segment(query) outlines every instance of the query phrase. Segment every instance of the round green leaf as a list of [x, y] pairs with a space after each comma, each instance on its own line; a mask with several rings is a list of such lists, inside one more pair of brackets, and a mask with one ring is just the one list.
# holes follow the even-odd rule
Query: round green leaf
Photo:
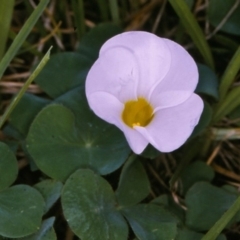
[[5, 143], [0, 142], [0, 154], [1, 152], [0, 159], [0, 191], [8, 187], [9, 186], [16, 180], [18, 172], [18, 167], [16, 158], [14, 154], [10, 149]]
[[[178, 234], [176, 240], [201, 240], [203, 238], [204, 234], [200, 233], [187, 229], [180, 229], [178, 232]], [[226, 239], [225, 235], [221, 234], [215, 239], [218, 240], [226, 240]]]
[[204, 235], [204, 234], [192, 231], [193, 230], [184, 229], [180, 229], [178, 232], [178, 234], [176, 240], [201, 240]]
[[51, 177], [58, 180], [66, 180], [68, 176], [80, 167], [89, 167], [104, 175], [114, 171], [115, 170], [120, 167], [127, 157], [130, 151], [122, 133], [115, 127], [104, 122], [95, 116], [84, 104], [83, 105], [81, 101], [77, 104], [80, 111], [78, 115], [76, 125], [73, 113], [68, 109], [61, 105], [50, 105], [43, 109], [37, 116], [31, 125], [27, 139], [27, 146], [28, 150], [38, 167], [45, 173]]
[[197, 182], [202, 181], [207, 181], [209, 182], [213, 180], [214, 176], [214, 172], [212, 168], [205, 163], [200, 161], [196, 161], [185, 168], [182, 172], [180, 178], [181, 176], [182, 184], [182, 191], [183, 195], [185, 195], [189, 188]]
[[57, 239], [53, 226], [55, 219], [55, 217], [51, 217], [51, 218], [44, 220], [41, 227], [38, 232], [29, 236], [23, 238], [20, 240], [55, 240]]
[[49, 100], [42, 98], [38, 97], [38, 96], [27, 93], [25, 93], [17, 105], [12, 112], [9, 118], [9, 123], [20, 133], [24, 136], [26, 136], [28, 132], [29, 128], [34, 118], [40, 110], [50, 102]]
[[83, 85], [85, 81], [86, 76], [89, 69], [91, 67], [92, 61], [87, 57], [77, 53], [66, 52], [64, 53], [60, 53], [52, 56], [47, 64], [44, 68], [36, 78], [35, 81], [47, 94], [53, 98], [55, 98], [76, 87], [76, 86]]
[[218, 89], [219, 81], [215, 73], [207, 66], [203, 64], [200, 64], [198, 63], [199, 79], [199, 81], [195, 91], [196, 93], [200, 93], [208, 95], [212, 97], [216, 100], [218, 100], [219, 96]]
[[105, 42], [112, 37], [122, 32], [122, 30], [118, 25], [111, 23], [103, 23], [98, 25], [92, 29], [85, 35], [83, 37], [79, 45], [78, 52], [90, 58], [94, 61], [98, 58], [100, 48], [104, 43]]
[[91, 170], [85, 170], [81, 169], [72, 174], [67, 181], [63, 189], [62, 196], [62, 204], [65, 217], [74, 233], [83, 240], [109, 239], [110, 240], [126, 240], [128, 236], [128, 227], [123, 217], [115, 208], [116, 204], [113, 191], [107, 181], [98, 175], [94, 174]]
[[186, 217], [186, 222], [187, 226], [198, 231], [206, 231], [210, 229], [213, 225], [234, 202], [237, 198], [237, 195], [229, 192], [225, 190], [214, 186], [206, 182], [198, 182], [192, 186], [189, 190], [186, 195], [186, 204], [187, 208]]
[[150, 144], [148, 144], [148, 145], [145, 149], [141, 154], [142, 157], [147, 158], [154, 159], [160, 155], [161, 153], [155, 148]]
[[171, 195], [163, 194], [158, 197], [152, 200], [151, 202], [152, 204], [156, 204], [162, 206], [170, 212], [181, 222], [183, 222], [185, 218], [185, 211], [176, 203]]
[[132, 156], [125, 164], [122, 170], [119, 183], [118, 189], [116, 190], [116, 194], [119, 205], [124, 206], [128, 206], [133, 205], [138, 203], [148, 196], [148, 195], [150, 191], [150, 183], [148, 179], [148, 177], [139, 159], [136, 159], [136, 156]]
[[177, 220], [172, 214], [162, 207], [152, 204], [141, 204], [123, 209], [122, 212], [129, 222], [129, 223], [135, 234], [139, 240], [170, 240], [175, 239], [177, 232]]
[[45, 201], [45, 206], [44, 213], [47, 213], [49, 210], [59, 198], [61, 194], [61, 192], [63, 185], [61, 182], [55, 180], [51, 180], [49, 179], [38, 183], [34, 186], [42, 195]]
[[17, 185], [0, 192], [0, 235], [11, 238], [16, 238], [23, 237], [27, 235], [31, 234], [39, 230], [41, 224], [41, 220], [43, 213], [44, 201], [41, 195], [38, 191], [33, 188], [26, 185]]
[[[210, 0], [208, 10], [208, 17], [210, 22], [213, 26], [217, 27], [219, 24], [229, 11], [236, 2], [236, 0]], [[238, 6], [226, 22], [222, 27], [221, 30], [225, 32], [233, 34], [240, 35], [240, 5], [238, 5]]]

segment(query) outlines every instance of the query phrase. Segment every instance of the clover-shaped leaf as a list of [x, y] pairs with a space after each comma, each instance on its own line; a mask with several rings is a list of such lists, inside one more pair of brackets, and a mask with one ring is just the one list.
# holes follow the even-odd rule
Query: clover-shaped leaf
[[0, 191], [6, 188], [14, 182], [17, 176], [18, 172], [18, 167], [16, 158], [14, 154], [10, 149], [5, 143], [0, 142], [0, 153], [1, 151], [0, 160]]
[[26, 185], [17, 185], [10, 188], [3, 190], [0, 194], [0, 235], [11, 238], [16, 238], [23, 237], [27, 235], [31, 234], [39, 230], [41, 224], [41, 220], [43, 213], [44, 201], [41, 195], [38, 191], [33, 188]]
[[[203, 238], [204, 234], [200, 233], [187, 229], [180, 229], [178, 232], [178, 234], [176, 240], [201, 240]], [[226, 239], [225, 235], [221, 234], [215, 239], [218, 240], [226, 240]]]
[[84, 84], [87, 73], [92, 63], [90, 59], [82, 55], [77, 53], [65, 52], [66, 53], [61, 53], [53, 55], [45, 67], [41, 72], [36, 78], [35, 81], [47, 94], [53, 98], [59, 97], [59, 96], [76, 87], [77, 86]]
[[70, 176], [63, 189], [62, 196], [62, 202], [64, 214], [71, 228], [75, 234], [83, 240], [109, 239], [110, 240], [126, 240], [128, 235], [128, 227], [122, 215], [117, 211], [115, 197], [110, 185], [103, 178], [89, 170], [80, 169]]
[[214, 172], [212, 168], [204, 163], [205, 162], [197, 161], [196, 161], [185, 168], [181, 174], [182, 186], [183, 189], [182, 189], [184, 196], [185, 194], [189, 188], [197, 182], [202, 181], [211, 182], [214, 177]]
[[57, 240], [55, 232], [53, 228], [54, 220], [55, 222], [55, 217], [51, 217], [43, 221], [41, 227], [38, 232], [29, 236], [23, 238], [20, 240]]
[[174, 239], [177, 233], [177, 224], [178, 220], [172, 214], [162, 207], [158, 206], [154, 204], [141, 204], [129, 207], [122, 210], [123, 213], [129, 222], [129, 223], [139, 240], [170, 240]]
[[205, 231], [209, 230], [218, 219], [222, 216], [225, 211], [227, 211], [237, 198], [237, 195], [232, 193], [228, 191], [214, 186], [209, 183], [205, 182], [198, 182], [192, 186], [188, 191], [186, 195], [186, 204], [187, 208], [186, 217], [186, 225], [192, 229], [199, 231]]
[[207, 66], [203, 64], [198, 64], [199, 77], [199, 81], [197, 87], [195, 91], [197, 93], [202, 93], [208, 95], [212, 97], [216, 100], [218, 100], [219, 95], [218, 91], [218, 87], [219, 81], [216, 74], [215, 73], [212, 69]]
[[115, 127], [105, 123], [93, 115], [92, 112], [79, 102], [79, 121], [75, 123], [75, 118], [72, 112], [64, 106], [57, 104], [50, 105], [43, 109], [36, 117], [31, 126], [27, 139], [27, 144], [28, 150], [38, 167], [45, 173], [55, 179], [64, 181], [71, 174], [80, 167], [88, 167], [95, 170], [101, 174], [107, 174], [113, 171], [122, 165], [129, 153], [129, 149], [123, 136]]
[[22, 97], [18, 104], [14, 109], [10, 116], [9, 121], [10, 125], [14, 127], [22, 136], [26, 136], [28, 132], [30, 126], [34, 118], [39, 111], [50, 102], [48, 99], [45, 99], [34, 95], [29, 93], [25, 93]]
[[92, 29], [85, 35], [83, 37], [80, 42], [78, 49], [78, 52], [89, 57], [94, 61], [98, 58], [99, 51], [101, 47], [104, 43], [106, 41], [110, 38], [122, 32], [122, 30], [118, 25], [111, 23], [103, 23], [98, 25]]
[[128, 206], [136, 204], [143, 200], [149, 194], [150, 190], [150, 183], [148, 179], [148, 177], [140, 161], [134, 156], [132, 156], [125, 164], [122, 170], [118, 188], [116, 191], [116, 195], [118, 200], [118, 203], [122, 206]]
[[47, 179], [38, 183], [34, 186], [42, 195], [45, 201], [45, 206], [44, 213], [48, 212], [48, 211], [59, 198], [60, 196], [63, 185], [61, 182], [54, 180]]

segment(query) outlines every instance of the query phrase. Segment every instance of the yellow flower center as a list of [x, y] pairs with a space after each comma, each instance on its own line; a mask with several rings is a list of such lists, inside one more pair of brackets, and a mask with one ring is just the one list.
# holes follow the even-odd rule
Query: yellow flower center
[[122, 118], [125, 124], [132, 128], [135, 126], [146, 126], [150, 123], [153, 118], [153, 109], [151, 105], [143, 98], [138, 98], [138, 100], [136, 101], [131, 100], [126, 102], [125, 105], [124, 109], [122, 113]]

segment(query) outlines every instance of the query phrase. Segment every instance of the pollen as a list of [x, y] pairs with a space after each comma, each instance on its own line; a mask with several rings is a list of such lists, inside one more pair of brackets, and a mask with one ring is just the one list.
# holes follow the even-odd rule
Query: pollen
[[146, 99], [142, 98], [138, 98], [136, 101], [134, 100], [127, 101], [125, 104], [124, 109], [122, 113], [122, 119], [125, 124], [132, 128], [136, 126], [140, 126], [144, 127], [148, 125], [152, 120], [154, 116], [153, 113], [153, 108]]

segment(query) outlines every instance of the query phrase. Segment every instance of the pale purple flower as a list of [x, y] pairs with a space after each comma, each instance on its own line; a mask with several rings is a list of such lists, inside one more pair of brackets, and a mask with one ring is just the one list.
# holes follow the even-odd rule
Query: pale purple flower
[[108, 122], [115, 125], [122, 130], [132, 150], [138, 154], [142, 152], [149, 143], [162, 152], [170, 152], [180, 147], [189, 137], [198, 122], [203, 109], [203, 102], [199, 96], [193, 93], [198, 81], [198, 71], [195, 62], [185, 49], [178, 44], [170, 40], [158, 37], [150, 33], [139, 31], [134, 31], [117, 35], [105, 42], [100, 51], [99, 57], [90, 70], [87, 77], [86, 84], [86, 94], [90, 107], [99, 117]]

